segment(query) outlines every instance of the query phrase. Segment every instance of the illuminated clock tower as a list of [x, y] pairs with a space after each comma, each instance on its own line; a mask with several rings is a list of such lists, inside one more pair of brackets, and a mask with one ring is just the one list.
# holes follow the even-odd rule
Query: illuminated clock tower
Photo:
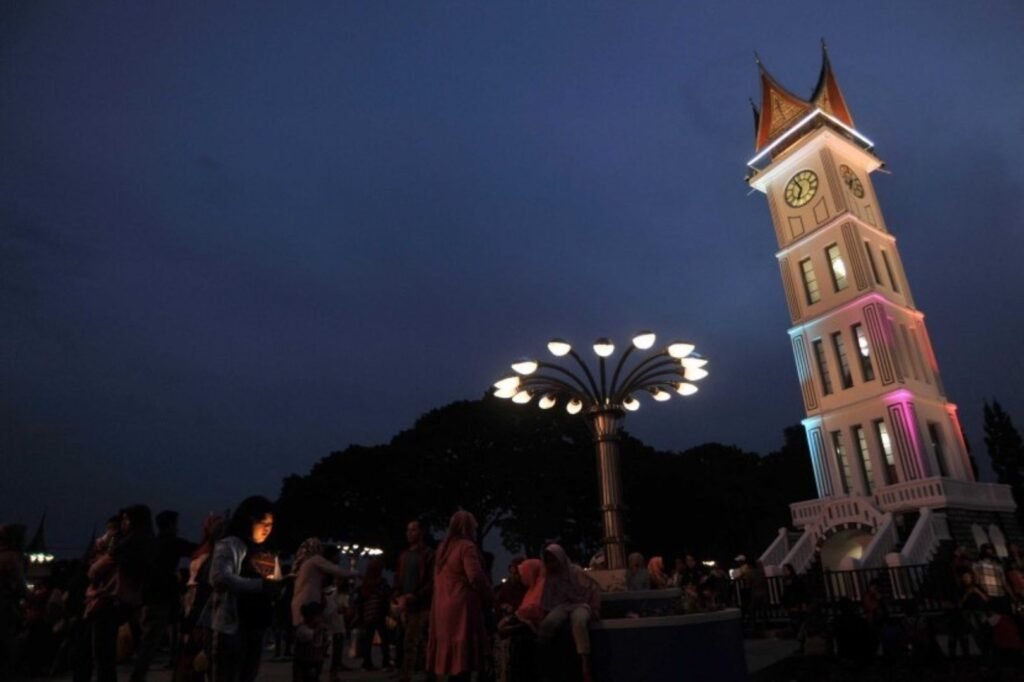
[[922, 312], [916, 308], [895, 239], [885, 220], [871, 175], [883, 166], [870, 140], [858, 131], [823, 46], [821, 75], [810, 99], [802, 99], [780, 85], [759, 62], [762, 101], [756, 115], [755, 156], [749, 161], [748, 185], [765, 194], [779, 248], [776, 253], [791, 323], [789, 335], [806, 414], [805, 426], [819, 498], [790, 505], [795, 532], [784, 529], [761, 558], [768, 568], [791, 563], [801, 572], [820, 560], [821, 567], [833, 570], [884, 565], [929, 563], [944, 540], [1004, 544], [1020, 534], [1012, 519], [1013, 501], [1007, 486], [977, 482], [959, 425], [956, 406], [948, 400]]

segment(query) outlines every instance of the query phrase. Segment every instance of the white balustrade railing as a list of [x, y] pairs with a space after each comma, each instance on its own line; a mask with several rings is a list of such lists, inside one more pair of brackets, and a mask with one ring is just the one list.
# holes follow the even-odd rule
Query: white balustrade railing
[[883, 565], [885, 557], [898, 544], [898, 537], [894, 520], [891, 512], [883, 515], [883, 521], [877, 528], [871, 540], [856, 563], [856, 568], [875, 568]]
[[929, 563], [934, 556], [941, 542], [950, 539], [947, 520], [944, 514], [935, 512], [929, 508], [924, 508], [921, 513], [915, 526], [899, 554], [899, 565], [917, 565]]
[[[887, 486], [872, 496], [829, 497], [790, 504], [793, 525], [804, 531], [797, 543], [792, 543], [782, 530], [760, 559], [764, 565], [778, 567], [790, 562], [798, 572], [804, 572], [813, 560], [814, 551], [821, 537], [832, 528], [845, 524], [855, 524], [873, 528], [873, 539], [856, 565], [866, 568], [878, 567], [885, 563], [896, 565], [915, 565], [929, 563], [941, 540], [950, 538], [945, 515], [932, 513], [934, 509], [951, 507], [993, 511], [1012, 511], [1015, 506], [1010, 486], [938, 477], [933, 477]], [[892, 512], [919, 510], [922, 515], [900, 553], [890, 552], [899, 543]]]
[[943, 479], [943, 484], [947, 500], [950, 506], [998, 511], [1010, 511], [1016, 507], [1010, 486], [1002, 484], [955, 480], [956, 479]]
[[815, 538], [812, 537], [809, 531], [805, 530], [801, 536], [782, 560], [781, 565], [789, 564], [792, 565], [796, 573], [805, 573], [813, 560], [815, 552]]
[[789, 530], [784, 527], [779, 529], [777, 537], [759, 558], [761, 563], [769, 577], [776, 575], [783, 564], [783, 560], [789, 551]]
[[[829, 528], [846, 523], [850, 523], [877, 528], [883, 521], [884, 514], [876, 507], [872, 498], [860, 496], [848, 496], [844, 497], [831, 497], [815, 500], [814, 519], [807, 518], [812, 509], [807, 503], [791, 504], [791, 511], [795, 525], [802, 526], [811, 533], [815, 542]], [[798, 514], [802, 522], [798, 522]]]
[[828, 503], [828, 498], [820, 498], [822, 499], [809, 500], [791, 504], [790, 507], [793, 524], [798, 528], [808, 525], [818, 520], [822, 509]]
[[984, 510], [1005, 511], [1012, 509], [1014, 504], [1011, 489], [1005, 485], [936, 477], [904, 482], [885, 487], [874, 496], [875, 501], [879, 508], [885, 511], [899, 511], [923, 508], [937, 508], [954, 507]]

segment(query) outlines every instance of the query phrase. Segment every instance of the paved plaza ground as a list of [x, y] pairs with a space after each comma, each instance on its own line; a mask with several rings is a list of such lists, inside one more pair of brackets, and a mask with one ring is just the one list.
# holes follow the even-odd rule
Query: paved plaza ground
[[[752, 682], [1024, 682], [1024, 665], [987, 665], [978, 655], [967, 659], [941, 659], [930, 665], [914, 664], [907, 660], [895, 661], [878, 658], [864, 667], [850, 667], [830, 658], [806, 657], [799, 655], [796, 641], [767, 638], [745, 640], [746, 658]], [[292, 678], [291, 663], [266, 659], [261, 669], [260, 680], [267, 682], [290, 682]], [[356, 682], [395, 682], [398, 673], [349, 671], [342, 673], [342, 680]], [[159, 661], [148, 677], [151, 682], [172, 682], [171, 672], [162, 668]], [[68, 675], [51, 678], [19, 678], [17, 682], [32, 680], [58, 680], [62, 682], [71, 679]], [[119, 680], [127, 680], [131, 669], [123, 665], [119, 670]], [[678, 679], [690, 682], [706, 682], [689, 679], [682, 670]], [[359, 661], [349, 660], [347, 664], [354, 667]], [[323, 681], [329, 680], [329, 675], [324, 674]]]
[[[763, 670], [793, 654], [796, 650], [796, 642], [773, 639], [746, 640], [748, 669], [752, 671]], [[261, 668], [260, 680], [268, 682], [290, 682], [292, 678], [291, 663], [275, 661], [267, 658]], [[342, 673], [342, 680], [356, 682], [394, 682], [398, 677], [397, 673], [350, 671]], [[149, 682], [171, 682], [172, 678], [171, 672], [163, 668], [167, 657], [158, 660], [148, 677]], [[70, 679], [69, 674], [53, 678], [19, 678], [18, 682], [33, 680], [56, 680], [65, 681]], [[127, 680], [130, 673], [129, 666], [120, 666], [118, 679]], [[359, 660], [347, 660], [346, 664], [353, 668], [357, 666]], [[331, 678], [326, 673], [322, 678], [325, 682]]]

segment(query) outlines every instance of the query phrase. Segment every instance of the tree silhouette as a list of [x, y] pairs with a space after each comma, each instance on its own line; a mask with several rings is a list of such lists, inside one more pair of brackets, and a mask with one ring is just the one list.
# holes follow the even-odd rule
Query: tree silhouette
[[[443, 532], [452, 513], [461, 507], [473, 512], [479, 521], [478, 540], [496, 532], [507, 549], [537, 556], [546, 542], [557, 541], [582, 560], [600, 546], [601, 531], [594, 447], [586, 419], [555, 410], [528, 409], [486, 396], [481, 400], [456, 402], [426, 413], [387, 444], [370, 447], [354, 445], [319, 460], [306, 475], [291, 475], [284, 480], [278, 506], [278, 538], [289, 548], [311, 535], [380, 546], [393, 558], [404, 543], [404, 522], [417, 517], [435, 532]], [[757, 554], [789, 520], [788, 503], [816, 496], [802, 426], [786, 428], [783, 448], [764, 457], [729, 446], [711, 442], [680, 453], [657, 451], [627, 433], [622, 433], [621, 456], [629, 547], [646, 553], [677, 554], [685, 550], [704, 557], [729, 558], [739, 551]]]
[[1016, 513], [1020, 523], [1024, 526], [1024, 443], [1011, 418], [1003, 409], [998, 401], [994, 400], [990, 405], [986, 400], [983, 406], [985, 443], [999, 482], [1010, 486], [1017, 505]]

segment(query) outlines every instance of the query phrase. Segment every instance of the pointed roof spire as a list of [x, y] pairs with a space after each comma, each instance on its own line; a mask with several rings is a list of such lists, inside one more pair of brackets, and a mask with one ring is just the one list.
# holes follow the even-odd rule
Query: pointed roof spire
[[754, 123], [754, 130], [756, 136], [759, 126], [760, 113], [753, 99], [754, 98], [748, 98], [751, 106], [753, 115]]
[[814, 90], [811, 100], [814, 105], [851, 127], [854, 127], [853, 120], [832, 69], [828, 54], [827, 45], [823, 37], [821, 41], [822, 55], [822, 65], [818, 82]]
[[26, 553], [43, 553], [47, 550], [45, 536], [46, 513], [44, 512], [36, 531], [33, 537], [26, 547]]
[[755, 150], [760, 151], [800, 118], [813, 110], [813, 104], [798, 97], [782, 86], [771, 76], [755, 53], [755, 57], [760, 73], [762, 98], [756, 133]]

